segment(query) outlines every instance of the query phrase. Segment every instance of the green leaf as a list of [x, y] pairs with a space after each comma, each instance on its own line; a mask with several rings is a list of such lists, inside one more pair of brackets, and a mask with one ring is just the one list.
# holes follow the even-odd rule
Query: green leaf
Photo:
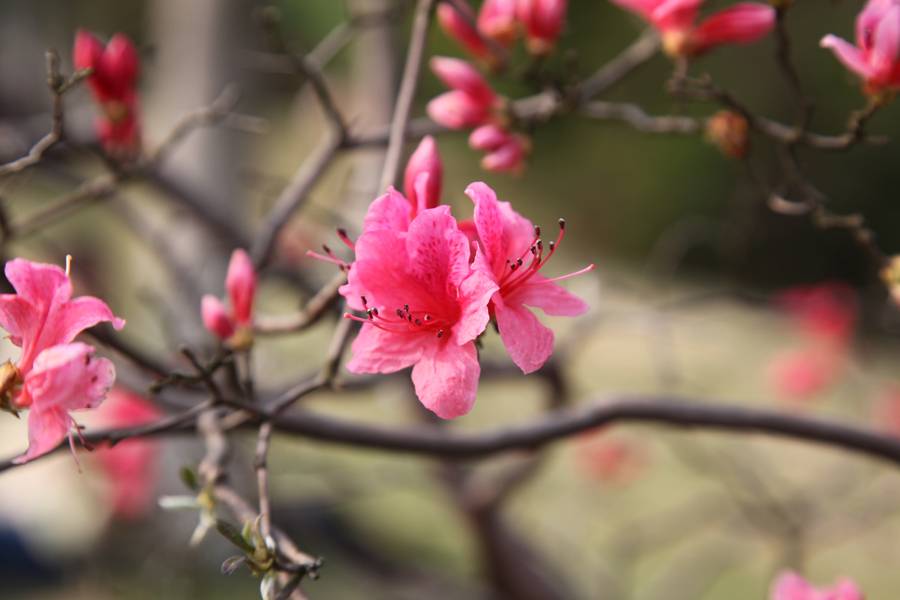
[[183, 466], [179, 472], [180, 477], [183, 483], [190, 489], [195, 492], [199, 490], [199, 483], [196, 475], [192, 469], [187, 466]]
[[254, 547], [247, 542], [243, 537], [240, 530], [230, 523], [221, 519], [216, 519], [215, 524], [217, 530], [227, 539], [238, 548], [248, 553], [253, 553]]

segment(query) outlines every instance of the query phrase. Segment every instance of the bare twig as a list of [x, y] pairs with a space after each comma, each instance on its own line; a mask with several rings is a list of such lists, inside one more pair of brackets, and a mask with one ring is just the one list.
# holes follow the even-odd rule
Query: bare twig
[[307, 302], [303, 309], [297, 314], [281, 317], [258, 318], [254, 325], [254, 330], [261, 335], [299, 332], [317, 323], [337, 298], [339, 289], [346, 281], [345, 273], [339, 272], [311, 298]]

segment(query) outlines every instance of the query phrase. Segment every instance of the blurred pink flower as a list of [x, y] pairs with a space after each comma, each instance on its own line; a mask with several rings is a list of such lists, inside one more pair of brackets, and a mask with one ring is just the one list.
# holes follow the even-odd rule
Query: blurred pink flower
[[900, 437], [900, 386], [894, 385], [889, 385], [881, 393], [875, 404], [873, 419], [879, 428], [892, 435]]
[[113, 155], [132, 159], [139, 152], [140, 139], [139, 110], [136, 83], [140, 68], [139, 56], [130, 39], [122, 34], [115, 34], [106, 45], [89, 32], [80, 28], [76, 34], [73, 51], [74, 68], [81, 70], [89, 68], [93, 70], [87, 81], [94, 96], [104, 113], [97, 123], [98, 136], [105, 149]]
[[540, 368], [552, 354], [554, 335], [550, 329], [544, 326], [526, 306], [540, 308], [548, 315], [575, 316], [582, 314], [588, 309], [586, 303], [560, 286], [556, 282], [593, 270], [593, 264], [576, 272], [550, 279], [544, 277], [538, 273], [551, 257], [564, 236], [564, 221], [560, 220], [560, 231], [557, 240], [549, 243], [546, 254], [539, 230], [529, 221], [514, 211], [508, 202], [499, 202], [494, 191], [484, 183], [477, 182], [468, 186], [466, 193], [475, 204], [474, 221], [481, 250], [475, 257], [475, 267], [483, 271], [496, 283], [497, 289], [491, 299], [491, 311], [496, 320], [501, 338], [513, 362], [525, 373], [530, 373]]
[[[154, 506], [154, 491], [157, 485], [159, 445], [157, 441], [147, 438], [124, 440], [111, 447], [105, 446], [98, 448], [93, 455], [109, 481], [111, 496], [110, 503], [116, 516], [125, 519], [139, 518]], [[112, 428], [133, 427], [153, 422], [161, 416], [160, 411], [149, 401], [130, 391], [117, 387], [111, 390], [107, 399], [97, 411], [97, 425]]]
[[900, 3], [896, 0], [870, 0], [859, 14], [856, 21], [856, 42], [855, 46], [836, 36], [829, 34], [822, 38], [821, 46], [832, 50], [837, 58], [850, 70], [862, 78], [867, 92], [876, 94], [885, 89], [895, 89], [900, 87]]
[[514, 42], [518, 34], [517, 7], [518, 0], [484, 0], [479, 11], [477, 21], [477, 27], [482, 34], [507, 47]]
[[611, 0], [616, 4], [639, 15], [658, 29], [661, 35], [664, 49], [671, 56], [687, 57], [699, 55], [721, 45], [751, 43], [766, 35], [775, 25], [776, 14], [774, 8], [765, 4], [752, 2], [738, 3], [715, 13], [697, 24], [698, 12], [704, 0]]
[[440, 201], [442, 187], [443, 167], [437, 145], [433, 137], [425, 136], [408, 161], [404, 176], [404, 189], [406, 196], [415, 212], [436, 207]]
[[[455, 40], [473, 56], [490, 64], [495, 63], [495, 58], [476, 29], [470, 23], [459, 11], [455, 6], [449, 3], [441, 2], [437, 8], [437, 16], [439, 24], [446, 34]], [[460, 2], [456, 6], [463, 6], [472, 22], [475, 22], [475, 15], [468, 3]]]
[[550, 53], [554, 48], [564, 25], [567, 9], [567, 0], [519, 0], [517, 16], [524, 29], [528, 48], [531, 53], [537, 55], [545, 55]]
[[430, 60], [431, 70], [452, 90], [433, 98], [426, 107], [428, 114], [434, 121], [451, 129], [461, 129], [480, 125], [494, 119], [494, 111], [499, 101], [497, 96], [485, 79], [471, 64], [459, 59], [435, 56]]
[[583, 434], [577, 438], [577, 459], [580, 466], [588, 476], [607, 483], [626, 484], [632, 481], [639, 476], [646, 466], [646, 456], [636, 444], [622, 438], [612, 437], [604, 431]]
[[488, 301], [498, 287], [483, 272], [472, 269], [470, 244], [446, 206], [423, 210], [409, 221], [410, 204], [394, 191], [379, 198], [370, 208], [364, 231], [355, 244], [355, 258], [346, 285], [340, 289], [351, 307], [366, 310], [368, 319], [346, 315], [364, 323], [352, 346], [352, 357], [347, 367], [353, 373], [390, 373], [412, 366], [412, 378], [418, 398], [430, 410], [442, 418], [452, 418], [467, 414], [474, 403], [480, 371], [474, 340], [485, 328], [489, 320]]
[[769, 365], [769, 378], [772, 386], [780, 396], [788, 399], [805, 400], [825, 391], [839, 379], [843, 355], [828, 349], [823, 350], [815, 347], [805, 347], [800, 349], [786, 351], [776, 356]]
[[864, 600], [864, 596], [854, 581], [847, 579], [841, 579], [834, 586], [827, 588], [816, 588], [799, 575], [793, 572], [784, 572], [773, 582], [770, 592], [770, 600]]
[[226, 276], [225, 286], [230, 302], [230, 309], [227, 309], [220, 299], [211, 295], [204, 295], [201, 304], [201, 314], [204, 324], [209, 331], [236, 349], [247, 348], [252, 342], [253, 307], [257, 283], [255, 270], [249, 255], [242, 249], [235, 249], [232, 254]]

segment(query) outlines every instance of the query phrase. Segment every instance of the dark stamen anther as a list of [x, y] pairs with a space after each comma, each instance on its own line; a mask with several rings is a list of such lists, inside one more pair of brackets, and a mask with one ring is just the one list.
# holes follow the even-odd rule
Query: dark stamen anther
[[566, 223], [565, 219], [561, 218], [558, 220], [559, 228], [561, 229], [565, 229], [566, 225]]
[[541, 229], [540, 226], [536, 226], [534, 227], [535, 237], [540, 237], [541, 233]]
[[517, 258], [516, 265], [518, 266], [522, 266], [523, 262], [523, 261], [520, 257], [518, 260]]
[[442, 338], [444, 334], [444, 330], [439, 330], [437, 333], [437, 338]]
[[361, 296], [361, 301], [363, 306], [367, 306], [367, 299], [365, 296]]

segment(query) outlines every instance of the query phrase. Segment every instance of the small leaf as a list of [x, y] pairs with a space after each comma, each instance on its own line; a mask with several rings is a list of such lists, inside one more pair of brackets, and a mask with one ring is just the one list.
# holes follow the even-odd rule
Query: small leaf
[[232, 556], [224, 560], [220, 568], [223, 575], [231, 575], [244, 564], [248, 559], [244, 556]]
[[215, 524], [217, 530], [227, 539], [238, 548], [248, 553], [252, 553], [254, 551], [254, 547], [245, 540], [238, 529], [235, 526], [228, 522], [220, 519], [216, 519]]
[[191, 490], [195, 492], [199, 490], [199, 485], [196, 474], [194, 472], [189, 466], [183, 466], [179, 472], [180, 477], [183, 483]]

